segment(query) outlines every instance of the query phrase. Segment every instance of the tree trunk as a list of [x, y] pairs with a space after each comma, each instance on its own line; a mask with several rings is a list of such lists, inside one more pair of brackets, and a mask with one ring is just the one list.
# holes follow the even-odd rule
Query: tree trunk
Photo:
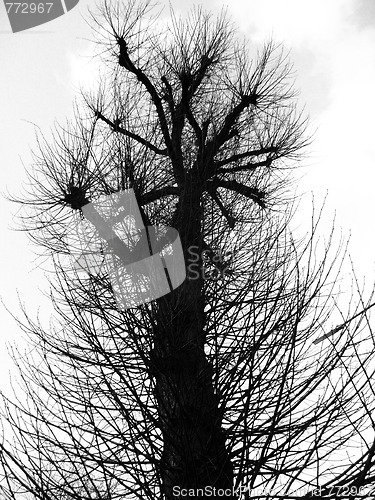
[[[233, 470], [225, 444], [225, 435], [221, 428], [221, 416], [218, 406], [218, 398], [213, 391], [212, 368], [206, 358], [204, 349], [205, 341], [205, 323], [203, 282], [201, 273], [198, 279], [187, 279], [177, 290], [162, 298], [159, 302], [152, 360], [156, 382], [156, 394], [164, 443], [163, 457], [160, 465], [160, 469], [164, 495], [166, 499], [182, 498], [174, 495], [173, 487], [192, 489], [209, 487], [219, 489], [231, 489], [233, 484]], [[197, 182], [186, 182], [187, 188], [177, 207], [173, 225], [179, 231], [187, 266], [192, 263], [188, 248], [193, 245], [197, 246], [201, 256], [202, 242], [201, 220], [202, 222], [201, 197], [201, 190]], [[209, 498], [220, 498], [214, 494]]]

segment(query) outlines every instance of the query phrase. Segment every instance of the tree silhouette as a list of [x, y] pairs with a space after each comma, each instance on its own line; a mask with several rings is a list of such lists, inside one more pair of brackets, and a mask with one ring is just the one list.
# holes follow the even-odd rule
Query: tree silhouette
[[[30, 192], [22, 202], [27, 210], [23, 222], [32, 239], [48, 251], [54, 266], [51, 296], [55, 316], [48, 328], [26, 316], [19, 324], [30, 335], [30, 353], [16, 358], [24, 391], [15, 402], [4, 397], [3, 417], [5, 434], [0, 449], [4, 494], [12, 498], [60, 499], [180, 498], [189, 492], [189, 498], [250, 498], [250, 494], [264, 497], [323, 496], [334, 498], [369, 492], [374, 479], [373, 368], [373, 337], [368, 315], [371, 301], [362, 302], [350, 307], [335, 330], [328, 326], [336, 310], [337, 283], [342, 261], [332, 243], [333, 231], [324, 244], [318, 245], [317, 230], [320, 215], [313, 216], [310, 234], [296, 242], [289, 229], [294, 207], [290, 191], [291, 175], [308, 143], [305, 120], [297, 111], [290, 66], [280, 47], [269, 44], [251, 60], [248, 45], [239, 41], [225, 12], [215, 18], [196, 8], [185, 21], [172, 16], [169, 26], [163, 25], [149, 4], [132, 0], [124, 4], [104, 1], [92, 19], [105, 70], [98, 95], [84, 95], [84, 107], [77, 108], [75, 122], [56, 129], [52, 142], [41, 138], [30, 178]], [[185, 257], [187, 278], [178, 288], [156, 300], [134, 308], [120, 309], [106, 265], [84, 274], [74, 268], [70, 257], [77, 238], [76, 225], [91, 225], [82, 215], [85, 204], [133, 188], [145, 226], [160, 225], [177, 228]], [[104, 240], [94, 251], [99, 255], [109, 251]]]

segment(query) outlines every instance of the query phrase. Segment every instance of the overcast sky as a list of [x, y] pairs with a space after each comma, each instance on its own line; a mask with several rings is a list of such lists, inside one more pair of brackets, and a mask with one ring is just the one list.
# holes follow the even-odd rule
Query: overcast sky
[[[271, 37], [278, 42], [282, 42], [290, 54], [296, 73], [296, 85], [300, 92], [299, 100], [311, 117], [311, 130], [316, 130], [310, 156], [304, 163], [303, 178], [299, 184], [299, 191], [308, 193], [299, 215], [308, 222], [312, 191], [319, 205], [328, 191], [326, 221], [331, 220], [336, 210], [336, 225], [348, 236], [351, 231], [350, 251], [360, 276], [365, 275], [368, 282], [374, 282], [375, 242], [373, 223], [375, 142], [374, 137], [375, 99], [375, 0], [231, 0], [228, 11], [243, 34], [258, 45]], [[1, 114], [0, 127], [1, 163], [1, 192], [18, 194], [31, 160], [30, 149], [35, 143], [34, 123], [47, 134], [55, 121], [63, 121], [72, 114], [72, 104], [80, 86], [92, 81], [96, 69], [90, 57], [92, 36], [86, 23], [88, 0], [81, 0], [78, 6], [65, 15], [45, 25], [17, 34], [11, 32], [3, 3], [0, 4], [0, 57], [1, 69], [0, 86]], [[35, 315], [39, 306], [45, 318], [50, 312], [49, 302], [42, 296], [40, 289], [46, 290], [47, 284], [34, 259], [33, 250], [25, 234], [11, 231], [17, 207], [0, 197], [1, 219], [1, 276], [0, 295], [7, 306], [17, 314], [17, 290], [31, 315]], [[4, 345], [6, 341], [19, 338], [21, 332], [0, 304], [0, 319], [2, 327], [0, 366], [0, 389], [5, 386], [10, 365]], [[195, 3], [187, 0], [172, 0], [173, 9], [184, 12]], [[208, 0], [203, 3], [207, 9], [218, 11], [224, 3], [214, 0]]]

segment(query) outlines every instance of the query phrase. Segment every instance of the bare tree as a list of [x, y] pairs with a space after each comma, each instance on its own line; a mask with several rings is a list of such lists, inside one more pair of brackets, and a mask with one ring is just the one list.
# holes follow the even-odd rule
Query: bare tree
[[[289, 189], [291, 174], [309, 141], [305, 121], [297, 112], [289, 65], [280, 48], [269, 44], [251, 61], [246, 43], [240, 43], [225, 13], [215, 19], [198, 8], [184, 21], [173, 17], [169, 26], [163, 25], [149, 4], [132, 0], [125, 5], [104, 1], [92, 18], [105, 68], [98, 96], [84, 96], [84, 111], [77, 110], [75, 123], [57, 129], [52, 143], [41, 139], [30, 178], [31, 191], [23, 202], [28, 211], [23, 221], [32, 238], [50, 252], [54, 270], [51, 295], [55, 316], [48, 328], [26, 316], [19, 324], [30, 336], [30, 351], [18, 362], [24, 395], [15, 403], [4, 397], [4, 429], [10, 437], [0, 445], [4, 491], [10, 498], [65, 499], [166, 498], [249, 498], [250, 494], [262, 496], [353, 496], [369, 491], [373, 482], [375, 443], [372, 413], [373, 337], [368, 315], [371, 301], [350, 307], [337, 328], [327, 327], [334, 311], [341, 261], [332, 242], [333, 232], [324, 245], [317, 244], [317, 218], [313, 218], [310, 232], [303, 241], [294, 241], [289, 229], [294, 203]], [[119, 308], [106, 266], [85, 275], [74, 270], [70, 256], [75, 225], [81, 224], [86, 204], [129, 188], [133, 188], [145, 225], [162, 225], [177, 228], [185, 257], [187, 277], [179, 287], [155, 301], [124, 310]]]

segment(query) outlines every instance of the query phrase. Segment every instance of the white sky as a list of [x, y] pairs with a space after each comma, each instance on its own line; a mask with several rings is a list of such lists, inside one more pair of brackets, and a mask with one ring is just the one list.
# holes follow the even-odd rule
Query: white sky
[[[295, 67], [301, 103], [311, 116], [311, 129], [317, 129], [309, 158], [305, 162], [304, 176], [298, 190], [308, 193], [313, 192], [318, 206], [328, 190], [326, 223], [337, 213], [336, 223], [346, 235], [352, 233], [350, 251], [360, 276], [365, 275], [370, 283], [374, 281], [375, 239], [373, 232], [373, 206], [375, 143], [373, 136], [375, 109], [375, 0], [238, 0], [231, 0], [228, 10], [243, 33], [258, 44], [272, 36], [276, 41], [283, 42]], [[0, 142], [2, 157], [0, 192], [17, 194], [25, 178], [25, 169], [30, 165], [30, 147], [35, 144], [33, 122], [47, 134], [55, 121], [63, 121], [71, 115], [73, 99], [78, 93], [79, 85], [91, 81], [96, 70], [90, 58], [90, 44], [86, 39], [92, 37], [86, 24], [88, 0], [81, 0], [78, 6], [67, 14], [45, 25], [17, 34], [11, 33], [4, 6], [0, 3], [0, 62], [2, 70], [0, 80], [1, 117], [0, 124]], [[51, 307], [39, 290], [48, 287], [42, 271], [35, 268], [34, 256], [26, 235], [10, 230], [17, 207], [0, 198], [2, 244], [0, 248], [1, 275], [0, 296], [13, 312], [18, 312], [17, 291], [34, 318], [39, 306], [43, 316], [48, 316]], [[5, 346], [6, 341], [19, 338], [20, 330], [0, 304], [1, 337], [0, 372], [0, 389], [5, 388], [11, 364]], [[175, 11], [186, 10], [194, 4], [191, 0], [172, 0]], [[309, 196], [298, 214], [308, 222], [310, 202]], [[222, 1], [206, 0], [203, 6], [214, 11], [220, 9]]]

